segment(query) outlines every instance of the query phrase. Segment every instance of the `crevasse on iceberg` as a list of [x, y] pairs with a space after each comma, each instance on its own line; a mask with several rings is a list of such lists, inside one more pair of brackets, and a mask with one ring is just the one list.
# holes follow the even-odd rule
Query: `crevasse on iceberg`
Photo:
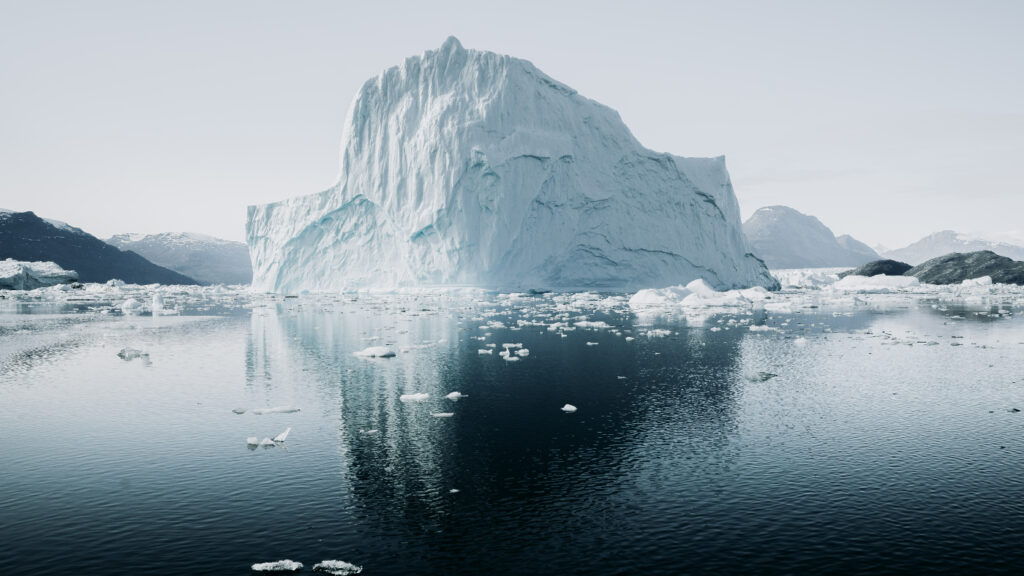
[[440, 48], [409, 59], [365, 83], [350, 108], [343, 132], [340, 177], [336, 185], [321, 193], [248, 208], [247, 236], [254, 268], [253, 287], [269, 292], [320, 291], [428, 285], [626, 289], [679, 284], [701, 277], [717, 289], [778, 285], [761, 261], [749, 253], [724, 158], [684, 158], [648, 150], [638, 143], [616, 112], [555, 81], [524, 60], [488, 52], [465, 49], [451, 37]]

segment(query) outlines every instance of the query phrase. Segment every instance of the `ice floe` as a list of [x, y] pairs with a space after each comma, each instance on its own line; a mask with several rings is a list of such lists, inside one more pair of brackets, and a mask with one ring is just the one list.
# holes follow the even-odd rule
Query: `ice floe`
[[567, 403], [560, 409], [564, 412], [569, 413], [573, 413], [577, 411], [577, 407], [573, 405]]
[[299, 412], [301, 409], [290, 406], [278, 406], [276, 407], [270, 407], [254, 409], [252, 410], [252, 414], [259, 415], [283, 413], [292, 413]]
[[288, 436], [292, 429], [290, 426], [285, 431], [273, 438], [273, 442], [285, 442]]
[[353, 354], [358, 357], [377, 358], [391, 358], [396, 356], [395, 352], [389, 348], [384, 346], [372, 346], [356, 352]]
[[459, 399], [468, 397], [468, 396], [457, 391], [454, 391], [444, 396], [448, 399], [454, 401], [458, 401]]
[[252, 564], [251, 569], [257, 572], [295, 572], [301, 570], [303, 567], [303, 563], [287, 559], [277, 561]]
[[312, 568], [314, 572], [320, 572], [329, 574], [333, 576], [349, 576], [362, 573], [362, 567], [340, 560], [324, 560], [316, 564]]
[[429, 393], [414, 393], [410, 394], [404, 394], [399, 397], [400, 402], [426, 402], [429, 398]]

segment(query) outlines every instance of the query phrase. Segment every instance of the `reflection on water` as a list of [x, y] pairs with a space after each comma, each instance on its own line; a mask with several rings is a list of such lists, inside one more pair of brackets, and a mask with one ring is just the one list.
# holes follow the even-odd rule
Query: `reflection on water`
[[[864, 571], [902, 573], [925, 569], [1008, 571], [1023, 558], [1016, 546], [1024, 526], [1024, 490], [1016, 463], [1024, 452], [1017, 413], [1024, 370], [1024, 331], [1016, 317], [999, 311], [924, 306], [894, 310], [634, 316], [621, 298], [472, 294], [264, 298], [222, 317], [123, 317], [82, 314], [0, 315], [0, 394], [11, 417], [0, 421], [8, 446], [0, 455], [1, 570], [55, 573], [247, 573], [251, 563], [290, 557], [308, 564], [332, 557], [366, 566], [366, 573], [623, 573]], [[247, 451], [245, 438], [273, 436], [292, 427], [286, 443]], [[150, 353], [150, 364], [122, 361], [115, 352], [128, 345]], [[360, 358], [353, 353], [369, 346], [386, 346], [398, 352], [395, 358]], [[503, 343], [521, 344], [530, 354], [513, 363], [498, 356]], [[255, 415], [254, 408], [295, 405], [301, 412]], [[425, 402], [401, 402], [401, 394], [429, 393]], [[567, 402], [579, 408], [570, 415], [559, 410]], [[444, 397], [455, 390], [466, 396], [456, 402]], [[49, 562], [57, 551], [65, 564]]]

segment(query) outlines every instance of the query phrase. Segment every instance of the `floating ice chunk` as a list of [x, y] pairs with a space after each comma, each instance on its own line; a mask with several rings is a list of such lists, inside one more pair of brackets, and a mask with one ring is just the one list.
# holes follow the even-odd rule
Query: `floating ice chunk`
[[462, 398], [469, 397], [461, 393], [462, 392], [454, 391], [444, 396], [448, 399], [453, 401], [457, 401]]
[[807, 342], [806, 338], [802, 337], [799, 337], [794, 340], [794, 344], [797, 346], [801, 347], [806, 346]]
[[493, 354], [493, 350], [488, 348], [484, 348], [486, 349], [478, 349], [478, 355], [491, 355]]
[[233, 413], [239, 415], [246, 413], [246, 409], [242, 408], [236, 408], [231, 410]]
[[564, 412], [568, 413], [572, 413], [577, 411], [577, 407], [573, 405], [567, 403], [560, 409]]
[[506, 354], [507, 355], [503, 355], [503, 359], [507, 362], [516, 362], [520, 360], [520, 357], [512, 355]]
[[586, 344], [588, 346], [595, 346], [600, 345], [598, 344], [600, 343], [596, 342], [587, 341]]
[[348, 576], [362, 573], [362, 567], [340, 560], [324, 560], [313, 566], [313, 571], [326, 573], [335, 576]]
[[627, 342], [630, 342], [635, 340], [635, 338], [631, 336], [627, 336], [623, 339]]
[[247, 445], [253, 446], [258, 445], [260, 441], [259, 441], [258, 437], [248, 437], [247, 440]]
[[516, 351], [516, 354], [521, 357], [525, 357], [529, 355], [530, 353], [529, 349], [528, 349], [523, 348]]
[[353, 354], [358, 357], [383, 358], [390, 358], [396, 356], [395, 352], [384, 346], [372, 346], [356, 352]]
[[603, 321], [588, 321], [584, 320], [575, 322], [574, 325], [581, 328], [598, 329], [603, 329], [610, 328], [610, 325]]
[[288, 427], [285, 431], [273, 438], [273, 442], [285, 442], [287, 437], [291, 431], [291, 427]]
[[831, 286], [835, 291], [848, 292], [869, 293], [873, 292], [884, 293], [920, 286], [920, 281], [914, 276], [896, 276], [878, 275], [870, 277], [851, 275], [845, 277]]
[[509, 349], [522, 348], [523, 344], [521, 343], [504, 343], [503, 342], [502, 347], [507, 350]]
[[163, 312], [164, 306], [164, 302], [162, 296], [159, 292], [155, 292], [152, 297], [152, 304], [151, 308], [152, 316], [160, 316]]
[[137, 300], [133, 298], [127, 298], [120, 306], [123, 314], [127, 315], [131, 315], [140, 313], [142, 309], [142, 303]]
[[752, 332], [762, 332], [779, 331], [778, 327], [774, 327], [763, 325], [751, 325], [748, 329]]
[[773, 378], [778, 375], [773, 373], [767, 372], [755, 372], [757, 373], [747, 374], [746, 379], [752, 382], [764, 382]]
[[127, 347], [122, 349], [118, 352], [117, 356], [124, 360], [129, 361], [138, 358], [149, 358], [149, 354], [143, 351], [133, 348]]
[[259, 442], [259, 446], [260, 446], [265, 448], [277, 446], [276, 445], [273, 440], [268, 437], [266, 437], [261, 441]]
[[460, 490], [456, 488], [453, 488], [449, 490], [449, 493], [454, 494], [459, 493], [460, 491]]
[[982, 276], [982, 277], [971, 279], [966, 279], [962, 281], [961, 286], [989, 286], [993, 284], [991, 276]]
[[438, 413], [431, 413], [431, 416], [437, 418], [449, 418], [454, 416], [454, 412], [440, 412]]
[[646, 336], [650, 338], [658, 338], [665, 337], [671, 334], [671, 331], [666, 329], [651, 329], [646, 332]]
[[380, 431], [376, 429], [370, 429], [366, 430], [362, 429], [358, 432], [365, 435], [371, 435], [376, 434]]
[[280, 406], [276, 407], [259, 408], [252, 410], [252, 414], [259, 415], [281, 413], [292, 413], [299, 412], [301, 409], [289, 406]]
[[629, 299], [629, 305], [635, 308], [652, 307], [671, 306], [676, 304], [691, 294], [689, 290], [682, 286], [675, 286], [662, 289], [652, 289], [640, 290]]
[[429, 393], [414, 393], [412, 394], [404, 394], [400, 396], [399, 400], [402, 402], [423, 402], [429, 399]]
[[625, 376], [617, 376], [617, 380], [625, 380], [628, 378]]
[[299, 562], [286, 559], [273, 562], [256, 563], [251, 566], [251, 570], [259, 572], [295, 572], [300, 570], [303, 568], [303, 564]]

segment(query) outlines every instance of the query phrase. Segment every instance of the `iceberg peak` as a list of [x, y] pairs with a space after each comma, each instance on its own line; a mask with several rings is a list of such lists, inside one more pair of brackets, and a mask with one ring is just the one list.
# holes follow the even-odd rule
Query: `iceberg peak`
[[330, 291], [422, 285], [470, 285], [501, 288], [628, 289], [679, 284], [702, 278], [717, 289], [778, 286], [761, 261], [752, 255], [740, 227], [739, 209], [723, 158], [685, 158], [643, 148], [613, 109], [586, 98], [543, 73], [527, 60], [463, 47], [455, 37], [449, 37], [440, 48], [409, 58], [365, 83], [350, 106], [343, 133], [338, 183], [321, 193], [250, 208], [246, 231], [254, 268], [254, 288], [269, 291]]

